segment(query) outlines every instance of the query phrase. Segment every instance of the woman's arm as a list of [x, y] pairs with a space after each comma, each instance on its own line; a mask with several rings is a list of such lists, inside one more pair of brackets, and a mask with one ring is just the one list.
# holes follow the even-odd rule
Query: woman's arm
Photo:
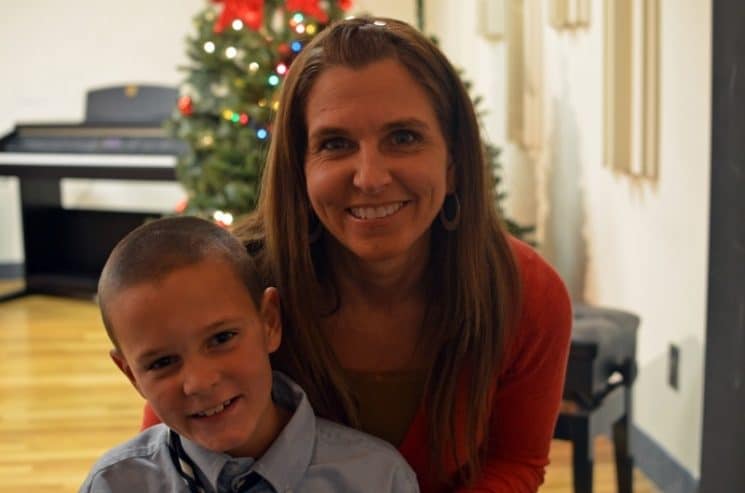
[[493, 402], [492, 426], [482, 474], [472, 487], [459, 489], [461, 493], [469, 492], [534, 493], [542, 483], [562, 394], [571, 334], [572, 319], [570, 298], [562, 281], [553, 269], [535, 253], [517, 252], [523, 279], [523, 307], [520, 326], [500, 377]]

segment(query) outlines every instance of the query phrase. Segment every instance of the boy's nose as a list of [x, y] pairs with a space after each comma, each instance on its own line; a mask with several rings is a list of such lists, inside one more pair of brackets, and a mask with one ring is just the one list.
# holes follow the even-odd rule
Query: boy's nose
[[182, 385], [184, 394], [188, 396], [191, 395], [198, 395], [207, 393], [213, 389], [217, 384], [219, 380], [219, 372], [207, 361], [203, 359], [187, 364], [184, 364]]
[[353, 181], [354, 186], [366, 193], [376, 193], [382, 191], [392, 180], [385, 158], [375, 145], [362, 145], [358, 154], [359, 160], [357, 161]]

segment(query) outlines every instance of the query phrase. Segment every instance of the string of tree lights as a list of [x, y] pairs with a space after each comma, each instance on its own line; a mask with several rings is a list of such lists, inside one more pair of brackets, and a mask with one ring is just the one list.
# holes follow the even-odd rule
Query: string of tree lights
[[193, 18], [195, 33], [186, 39], [188, 65], [180, 68], [187, 74], [181, 86], [176, 112], [167, 123], [171, 133], [186, 142], [188, 151], [178, 159], [177, 176], [187, 191], [188, 199], [178, 206], [178, 212], [201, 215], [225, 224], [231, 223], [234, 217], [252, 210], [256, 204], [259, 180], [272, 130], [271, 122], [278, 105], [278, 89], [293, 60], [308, 42], [331, 22], [342, 17], [351, 6], [351, 0], [218, 0], [208, 5]]

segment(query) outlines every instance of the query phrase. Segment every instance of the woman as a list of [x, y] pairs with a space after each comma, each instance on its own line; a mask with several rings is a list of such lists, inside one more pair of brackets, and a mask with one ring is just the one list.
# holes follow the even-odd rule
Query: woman
[[438, 48], [410, 26], [391, 19], [349, 19], [327, 28], [300, 53], [285, 80], [256, 213], [236, 229], [281, 294], [285, 340], [273, 363], [302, 385], [318, 414], [375, 434], [395, 444], [417, 473], [422, 492], [461, 491], [533, 492], [541, 484], [562, 390], [571, 324], [570, 303], [563, 284], [554, 271], [526, 245], [506, 235], [497, 214], [489, 169], [486, 165], [473, 106], [456, 72]]

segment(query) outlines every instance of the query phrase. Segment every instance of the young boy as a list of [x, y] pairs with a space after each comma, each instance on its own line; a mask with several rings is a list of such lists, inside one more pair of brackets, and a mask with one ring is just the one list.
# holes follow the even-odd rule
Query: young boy
[[281, 342], [281, 320], [278, 293], [274, 287], [264, 288], [254, 264], [241, 243], [227, 231], [207, 221], [189, 216], [157, 220], [135, 229], [114, 248], [102, 272], [98, 288], [102, 318], [113, 347], [110, 357], [164, 422], [146, 430], [133, 439], [107, 452], [95, 465], [79, 491], [84, 492], [418, 492], [416, 476], [395, 449], [379, 439], [316, 417], [303, 391], [287, 377], [271, 370], [269, 356]]

